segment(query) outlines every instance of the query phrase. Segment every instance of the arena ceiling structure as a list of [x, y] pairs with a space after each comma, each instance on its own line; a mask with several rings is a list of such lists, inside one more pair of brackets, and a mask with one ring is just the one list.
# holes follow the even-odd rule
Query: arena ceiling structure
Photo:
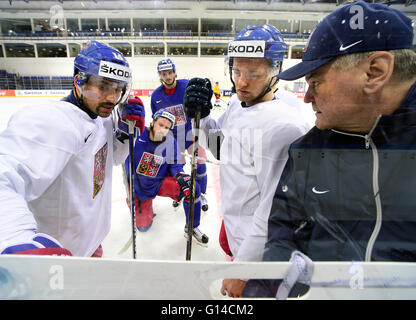
[[[51, 0], [47, 1], [23, 0], [0, 0], [0, 18], [27, 18], [28, 14], [48, 14], [51, 8], [58, 5], [64, 10], [66, 16], [90, 17], [94, 18], [110, 14], [149, 18], [179, 18], [188, 19], [195, 18], [224, 19], [228, 18], [237, 19], [241, 18], [248, 19], [291, 19], [311, 21], [318, 21], [330, 12], [341, 6], [354, 1], [348, 0], [220, 0], [212, 0], [208, 1], [200, 0], [184, 0], [180, 1], [172, 0], [92, 0], [77, 1], [73, 0]], [[373, 0], [368, 2], [374, 2], [386, 4], [404, 12], [412, 18], [416, 20], [416, 0]]]
[[[172, 0], [120, 0], [116, 1], [112, 0], [88, 0], [84, 1], [70, 0], [52, 0], [48, 1], [26, 0], [0, 0], [0, 9], [9, 11], [22, 10], [42, 10], [58, 3], [62, 5], [64, 9], [73, 10], [104, 10], [108, 9], [129, 10], [155, 10], [184, 9], [216, 10], [237, 11], [241, 10], [262, 11], [283, 11], [287, 10], [292, 11], [321, 11], [328, 12], [334, 10], [336, 6], [343, 5], [354, 1], [348, 0], [211, 0], [207, 1], [203, 0], [184, 0], [180, 1]], [[372, 0], [365, 2], [380, 3], [392, 6], [403, 7], [407, 8], [415, 4], [416, 0]], [[415, 8], [407, 10], [402, 10], [406, 12], [415, 12]]]
[[[309, 36], [318, 22], [335, 9], [354, 1], [348, 0], [183, 0], [45, 0], [0, 0], [0, 57], [8, 73], [28, 75], [23, 63], [13, 64], [14, 58], [24, 58], [22, 62], [29, 64], [30, 58], [52, 58], [47, 62], [50, 66], [75, 57], [84, 42], [93, 39], [105, 42], [119, 50], [128, 58], [141, 58], [154, 59], [171, 56], [177, 59], [200, 58], [219, 60], [214, 64], [224, 64], [228, 43], [239, 32], [248, 25], [271, 24], [278, 28], [289, 46], [285, 57], [291, 59], [301, 59]], [[413, 27], [416, 28], [416, 0], [374, 0], [366, 2], [374, 2], [386, 4], [404, 12], [413, 20]], [[45, 76], [57, 76], [53, 71]], [[68, 72], [63, 72], [59, 76], [69, 76]], [[139, 84], [143, 87], [151, 87], [146, 84]]]

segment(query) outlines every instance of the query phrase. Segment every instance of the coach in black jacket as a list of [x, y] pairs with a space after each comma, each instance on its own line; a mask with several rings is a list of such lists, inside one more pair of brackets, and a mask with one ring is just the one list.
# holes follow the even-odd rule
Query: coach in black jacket
[[[289, 159], [283, 172], [275, 195], [268, 226], [268, 238], [263, 257], [263, 261], [289, 261], [292, 252], [300, 251], [314, 261], [416, 261], [416, 54], [411, 49], [413, 38], [413, 30], [410, 19], [401, 12], [380, 4], [371, 4], [360, 1], [345, 6], [331, 13], [318, 24], [311, 36], [301, 63], [281, 73], [278, 78], [292, 80], [305, 76], [309, 87], [304, 99], [306, 103], [311, 103], [316, 115], [316, 126], [303, 137], [293, 143], [289, 151]], [[247, 285], [243, 296], [275, 296], [279, 281], [251, 281]]]

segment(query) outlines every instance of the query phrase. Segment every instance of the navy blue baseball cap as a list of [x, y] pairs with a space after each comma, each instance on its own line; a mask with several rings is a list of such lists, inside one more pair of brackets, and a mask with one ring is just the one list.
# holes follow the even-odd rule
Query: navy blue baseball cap
[[280, 73], [277, 77], [284, 80], [294, 80], [300, 78], [325, 64], [340, 55], [359, 52], [380, 51], [386, 51], [398, 49], [408, 49], [412, 47], [413, 37], [413, 29], [411, 19], [402, 12], [382, 4], [372, 3], [367, 3], [363, 1], [359, 1], [347, 5], [334, 11], [327, 16], [319, 23], [311, 34], [306, 45], [303, 57], [302, 62]]

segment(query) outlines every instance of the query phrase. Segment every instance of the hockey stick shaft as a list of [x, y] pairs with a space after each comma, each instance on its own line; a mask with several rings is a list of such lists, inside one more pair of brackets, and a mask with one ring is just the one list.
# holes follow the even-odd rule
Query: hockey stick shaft
[[219, 100], [224, 103], [228, 106], [229, 102], [230, 101], [225, 101], [225, 100], [220, 98]]
[[134, 173], [135, 173], [134, 166], [134, 133], [135, 121], [128, 121], [129, 129], [129, 161], [130, 159], [129, 168], [129, 173], [130, 195], [130, 209], [132, 221], [132, 247], [133, 259], [136, 259], [136, 226], [135, 203], [135, 196]]
[[200, 119], [201, 113], [199, 109], [196, 114], [195, 121], [194, 132], [193, 147], [193, 151], [191, 163], [191, 189], [189, 209], [188, 216], [188, 232], [186, 254], [186, 260], [191, 260], [192, 240], [193, 233], [194, 213], [195, 207], [196, 185], [196, 176], [197, 164], [199, 141], [199, 133]]
[[[130, 191], [129, 180], [127, 177], [126, 166], [127, 165], [123, 164], [122, 167], [123, 184], [124, 184], [126, 190], [126, 194], [128, 198], [128, 203], [129, 205], [131, 201], [130, 197], [131, 197]], [[130, 247], [132, 243], [132, 235], [130, 235], [130, 237], [118, 254], [120, 255], [124, 253]], [[130, 209], [130, 204], [129, 206], [129, 214], [131, 214]]]

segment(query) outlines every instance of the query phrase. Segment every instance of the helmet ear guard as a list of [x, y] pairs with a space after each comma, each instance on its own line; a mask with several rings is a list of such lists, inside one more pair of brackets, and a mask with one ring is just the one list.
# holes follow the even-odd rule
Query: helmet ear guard
[[87, 77], [84, 72], [78, 70], [78, 71], [75, 76], [76, 76], [76, 82], [78, 86], [78, 87], [82, 88], [80, 87], [85, 84], [87, 81]]
[[[82, 86], [85, 82], [84, 80], [81, 84], [81, 76], [79, 70], [76, 70], [75, 73], [74, 77], [75, 81], [73, 83], [73, 88], [74, 94], [80, 104], [83, 105], [83, 91]], [[79, 95], [77, 90], [76, 89], [77, 86], [80, 93], [80, 95]]]
[[[81, 82], [80, 77], [78, 72], [76, 75], [75, 73], [74, 80], [76, 81], [74, 81], [79, 88], [81, 87]], [[74, 85], [75, 87], [75, 84]]]

